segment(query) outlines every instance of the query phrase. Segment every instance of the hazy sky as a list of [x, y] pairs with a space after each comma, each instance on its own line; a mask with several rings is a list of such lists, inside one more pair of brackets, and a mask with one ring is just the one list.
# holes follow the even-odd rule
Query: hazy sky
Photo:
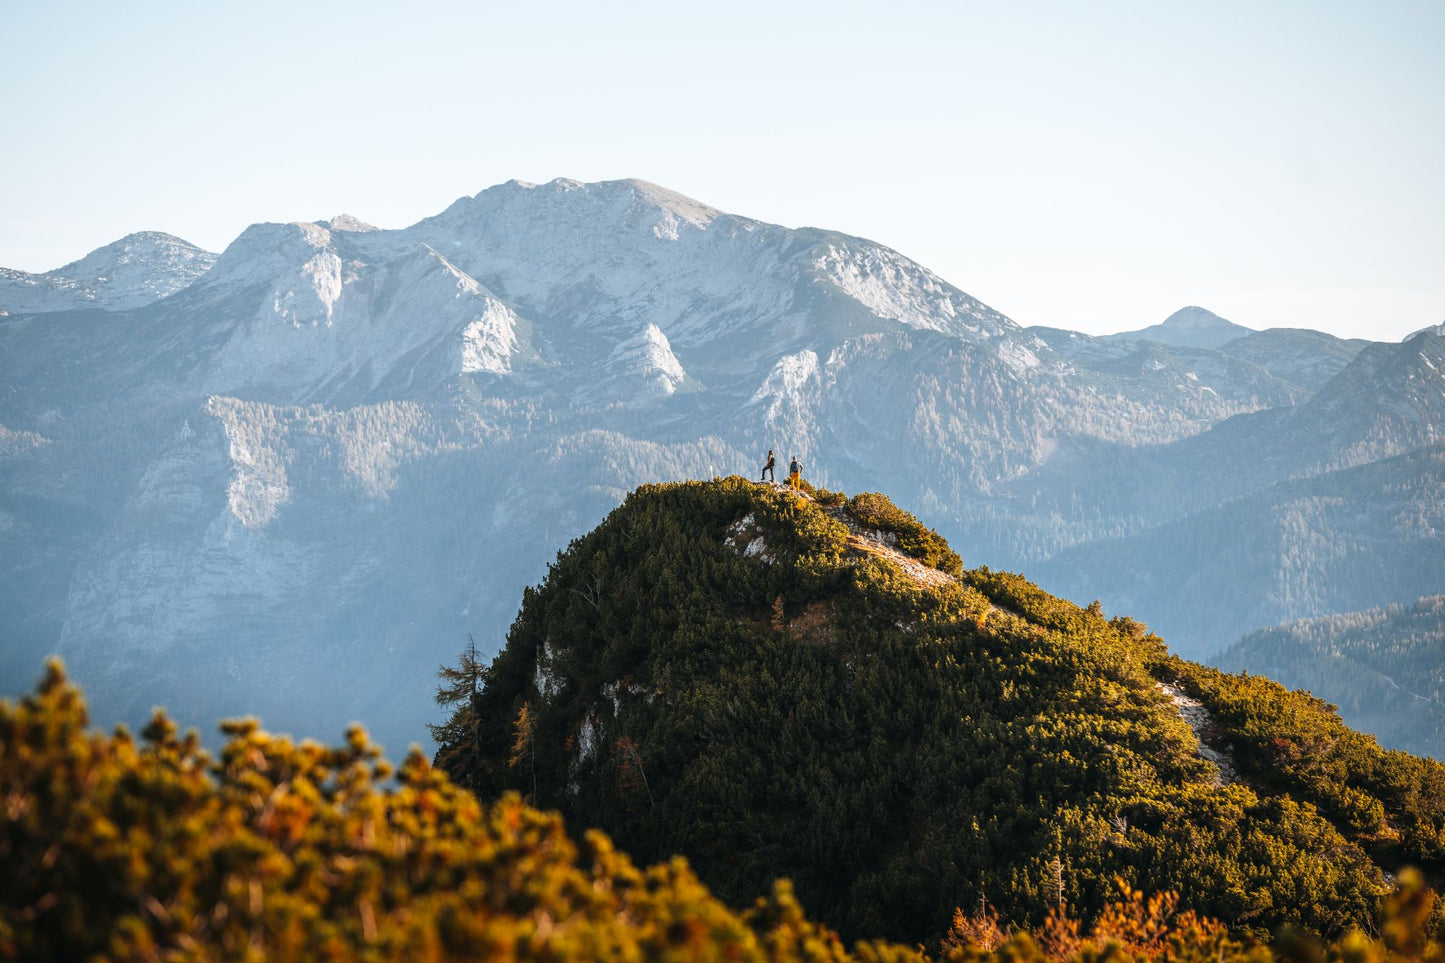
[[219, 251], [252, 221], [319, 219], [345, 212], [385, 227], [404, 227], [498, 181], [643, 177], [729, 211], [787, 225], [831, 227], [889, 244], [1020, 322], [1100, 332], [1147, 326], [1185, 304], [1200, 304], [1249, 327], [1302, 326], [1392, 341], [1445, 315], [1445, 2], [1151, 2], [725, 3], [567, 3], [88, 3], [0, 0], [6, 78], [0, 86], [0, 266], [46, 271], [135, 230], [163, 230]]

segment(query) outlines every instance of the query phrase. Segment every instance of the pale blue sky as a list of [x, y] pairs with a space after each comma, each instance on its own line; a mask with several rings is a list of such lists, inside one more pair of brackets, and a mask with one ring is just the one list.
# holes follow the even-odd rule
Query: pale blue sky
[[385, 227], [402, 227], [501, 180], [645, 178], [732, 212], [792, 226], [819, 225], [865, 236], [897, 248], [1020, 322], [1103, 332], [1152, 324], [1184, 304], [1200, 304], [1249, 327], [1293, 325], [1390, 340], [1445, 316], [1445, 2], [726, 3], [698, 13], [679, 3], [94, 3], [0, 0], [5, 81], [0, 86], [0, 266], [46, 271], [134, 230], [164, 230], [218, 251], [252, 221], [324, 218], [344, 211]]

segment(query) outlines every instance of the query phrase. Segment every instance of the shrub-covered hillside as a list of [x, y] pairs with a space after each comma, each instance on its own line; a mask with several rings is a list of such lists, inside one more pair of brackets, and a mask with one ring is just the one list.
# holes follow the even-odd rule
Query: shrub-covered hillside
[[[837, 936], [806, 918], [786, 881], [739, 913], [713, 899], [680, 857], [641, 871], [596, 830], [578, 844], [564, 832], [559, 817], [524, 806], [514, 793], [484, 805], [414, 754], [393, 774], [357, 729], [339, 749], [269, 737], [250, 721], [225, 725], [230, 740], [216, 759], [159, 714], [139, 741], [122, 731], [107, 736], [87, 730], [84, 704], [56, 665], [38, 690], [19, 704], [0, 703], [0, 960], [537, 961], [770, 961], [925, 963], [929, 952], [866, 941], [846, 951]], [[961, 963], [1097, 963], [1101, 959], [1197, 963], [1271, 963], [1274, 953], [1232, 939], [1217, 922], [1175, 911], [1176, 897], [1124, 891], [1087, 927], [1067, 913], [1055, 913], [1034, 933], [1004, 931], [990, 907], [957, 913], [936, 958]], [[1376, 941], [1354, 932], [1328, 951], [1328, 959], [1445, 961], [1440, 944], [1430, 941], [1434, 895], [1408, 875], [1383, 908]], [[1297, 940], [1279, 945], [1280, 959], [1318, 963], [1324, 948]]]
[[1224, 667], [1249, 669], [1294, 686], [1306, 688], [1337, 705], [1343, 717], [1359, 728], [1377, 735], [1384, 744], [1445, 760], [1445, 594], [1422, 597], [1414, 602], [1291, 622], [1250, 633], [1220, 655], [1216, 663]]
[[[1306, 699], [1283, 702], [1279, 718], [1233, 707], [1237, 692], [1267, 708], [1286, 693], [1256, 680], [1208, 674], [1177, 660], [1139, 623], [1070, 605], [1009, 574], [964, 570], [943, 541], [881, 496], [804, 495], [734, 479], [642, 487], [598, 527], [560, 554], [543, 586], [528, 590], [504, 649], [489, 667], [468, 656], [448, 671], [442, 698], [455, 712], [437, 729], [440, 766], [486, 798], [516, 789], [536, 805], [558, 808], [573, 825], [602, 827], [638, 858], [656, 861], [680, 852], [726, 901], [746, 901], [780, 875], [792, 878], [804, 906], [845, 935], [929, 942], [945, 932], [956, 908], [986, 901], [1010, 921], [1038, 923], [1061, 900], [1084, 917], [1099, 913], [1120, 880], [1145, 892], [1179, 891], [1182, 906], [1222, 919], [1237, 932], [1265, 933], [1285, 923], [1330, 936], [1373, 917], [1387, 888], [1385, 873], [1408, 861], [1439, 869], [1443, 796], [1403, 786], [1400, 773], [1435, 786], [1439, 764], [1361, 746], [1322, 771], [1296, 761], [1346, 732], [1325, 705]], [[1202, 747], [1190, 721], [1212, 738]]]

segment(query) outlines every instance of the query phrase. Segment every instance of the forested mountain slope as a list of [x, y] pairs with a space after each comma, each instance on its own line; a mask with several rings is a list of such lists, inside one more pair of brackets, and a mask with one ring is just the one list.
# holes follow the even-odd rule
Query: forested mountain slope
[[[716, 892], [735, 900], [777, 875], [789, 875], [811, 911], [843, 933], [925, 940], [957, 906], [984, 896], [1010, 919], [1036, 921], [1060, 897], [1088, 913], [1103, 905], [1118, 876], [1144, 891], [1177, 889], [1188, 906], [1260, 933], [1286, 923], [1329, 934], [1367, 918], [1401, 863], [1445, 868], [1445, 766], [1381, 748], [1344, 727], [1324, 705], [1254, 678], [1226, 676], [1177, 659], [1141, 623], [1064, 603], [1015, 575], [965, 568], [943, 540], [880, 495], [798, 494], [732, 477], [714, 482], [644, 486], [558, 557], [543, 585], [528, 590], [505, 647], [489, 667], [470, 653], [448, 675], [443, 698], [455, 712], [437, 728], [439, 765], [486, 797], [513, 788], [581, 825], [601, 826], [643, 859], [681, 851]], [[1178, 707], [1192, 700], [1216, 718], [1203, 745]]]
[[[1139, 532], [1071, 547], [1037, 566], [1040, 580], [1075, 599], [1091, 594], [1091, 573], [1109, 567], [1108, 585], [1095, 592], [1111, 609], [1165, 612], [1153, 623], [1163, 632], [1180, 639], [1183, 653], [1207, 652], [1217, 640], [1236, 639], [1256, 625], [1271, 624], [1287, 612], [1327, 612], [1368, 607], [1370, 599], [1388, 595], [1418, 597], [1445, 583], [1445, 553], [1440, 550], [1445, 528], [1445, 445], [1437, 444], [1394, 458], [1282, 482]], [[1252, 583], [1256, 590], [1243, 598], [1232, 588], [1242, 582]]]
[[1250, 633], [1219, 656], [1220, 666], [1266, 675], [1292, 687], [1308, 689], [1321, 698], [1337, 704], [1342, 715], [1355, 727], [1378, 735], [1382, 742], [1401, 746], [1410, 751], [1445, 760], [1445, 596], [1433, 594], [1408, 605], [1396, 605], [1293, 622]]

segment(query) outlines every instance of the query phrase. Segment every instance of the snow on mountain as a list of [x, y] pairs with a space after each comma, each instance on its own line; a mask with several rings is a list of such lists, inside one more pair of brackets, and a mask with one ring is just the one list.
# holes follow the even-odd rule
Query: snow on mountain
[[517, 333], [518, 317], [502, 303], [489, 295], [481, 294], [484, 305], [482, 313], [461, 331], [461, 362], [457, 369], [461, 373], [477, 373], [506, 374], [512, 371], [512, 359], [520, 347]]
[[379, 230], [380, 229], [351, 215], [345, 214], [339, 214], [328, 220], [315, 222], [320, 226], [332, 231], [343, 231], [365, 233]]
[[1029, 347], [1017, 340], [1009, 339], [1001, 341], [997, 349], [999, 358], [1016, 374], [1022, 373], [1028, 370], [1040, 367], [1041, 362], [1037, 355]]
[[844, 336], [891, 322], [969, 337], [990, 336], [1017, 326], [907, 258], [873, 243], [817, 229], [793, 230], [721, 212], [646, 182], [633, 180], [586, 184], [558, 179], [543, 186], [512, 181], [458, 201], [446, 211], [407, 230], [407, 234], [424, 239], [525, 314], [539, 320], [560, 319], [573, 328], [621, 339], [651, 323], [683, 352], [707, 344], [733, 342], [733, 351], [708, 356], [708, 367], [732, 371], [751, 367], [766, 347], [750, 348], [748, 338], [775, 347], [780, 339], [801, 342]]
[[1405, 453], [1417, 447], [1445, 440], [1445, 336], [1425, 330], [1398, 344], [1373, 344], [1360, 351], [1351, 364], [1322, 387], [1317, 395], [1293, 414], [1298, 430], [1320, 440], [1315, 454], [1320, 464], [1333, 468], [1352, 467]]
[[994, 336], [1014, 326], [1003, 316], [952, 288], [931, 272], [892, 250], [852, 239], [821, 243], [811, 262], [817, 281], [830, 283], [878, 317], [895, 320], [910, 327], [976, 337]]
[[699, 387], [689, 376], [672, 350], [669, 340], [657, 326], [649, 323], [639, 333], [620, 342], [611, 352], [603, 363], [604, 374], [597, 380], [595, 388], [586, 389], [579, 395], [583, 401], [638, 401], [669, 396], [680, 390]]
[[769, 372], [763, 382], [749, 401], [749, 405], [763, 405], [765, 422], [776, 422], [787, 407], [799, 407], [804, 387], [811, 381], [816, 381], [819, 376], [819, 359], [817, 354], [809, 349], [781, 357]]
[[266, 389], [292, 401], [364, 396], [385, 384], [404, 386], [420, 381], [430, 386], [460, 373], [507, 374], [524, 349], [521, 320], [486, 288], [428, 245], [387, 232], [333, 231], [314, 223], [253, 225], [225, 251], [211, 274], [188, 297], [244, 311], [203, 375], [208, 390], [219, 393]]
[[454, 375], [515, 373], [518, 363], [538, 362], [532, 379], [516, 390], [537, 390], [550, 379], [563, 383], [597, 367], [573, 395], [581, 403], [660, 396], [703, 386], [744, 398], [756, 390], [758, 371], [784, 353], [825, 353], [852, 336], [904, 327], [977, 340], [1008, 339], [1019, 331], [1012, 322], [893, 250], [836, 232], [788, 229], [729, 214], [640, 180], [588, 184], [560, 179], [541, 186], [512, 181], [458, 201], [441, 214], [403, 230], [380, 230], [344, 214], [327, 221], [253, 225], [240, 235], [154, 329], [176, 349], [175, 332], [200, 320], [208, 327], [205, 352], [177, 351], [204, 390], [300, 403], [377, 398], [392, 388], [408, 393], [435, 391]]
[[[307, 274], [303, 287], [309, 287], [321, 298], [327, 297], [314, 287], [320, 265], [330, 260], [338, 263], [331, 232], [321, 225], [303, 222], [287, 223], [263, 223], [250, 226], [220, 254], [214, 267], [191, 294], [219, 289], [267, 285], [272, 287], [276, 296], [288, 302], [298, 299], [296, 274]], [[322, 304], [320, 311], [326, 314], [326, 307]], [[323, 282], [323, 289], [331, 287]]]
[[0, 267], [0, 314], [36, 313], [93, 308], [121, 311], [150, 303], [179, 291], [207, 272], [217, 256], [169, 234], [158, 232], [137, 232], [92, 252], [79, 260], [40, 275]]

